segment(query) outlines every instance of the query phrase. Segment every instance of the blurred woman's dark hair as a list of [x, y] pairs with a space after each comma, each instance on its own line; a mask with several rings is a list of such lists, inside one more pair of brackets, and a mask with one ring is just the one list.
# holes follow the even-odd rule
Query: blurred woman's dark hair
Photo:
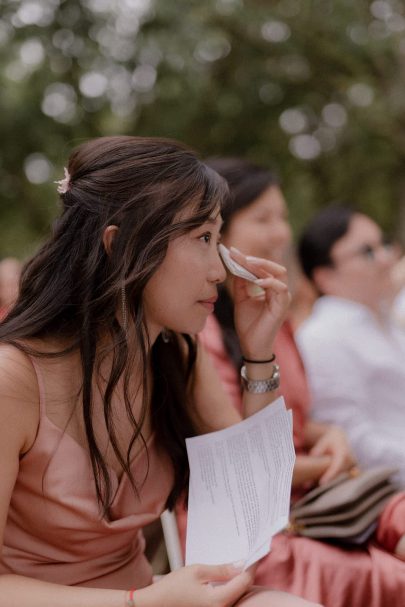
[[333, 246], [339, 240], [346, 234], [349, 228], [352, 218], [356, 211], [348, 205], [334, 203], [323, 209], [313, 217], [302, 232], [298, 242], [298, 256], [303, 270], [306, 276], [313, 282], [313, 273], [316, 268], [324, 266], [332, 266], [333, 264], [330, 254]]
[[[113, 498], [108, 466], [95, 436], [92, 417], [93, 396], [92, 379], [104, 357], [112, 353], [111, 369], [103, 396], [105, 423], [114, 452], [136, 492], [139, 487], [131, 475], [130, 461], [135, 441], [142, 438], [142, 428], [148, 405], [152, 401], [152, 427], [159, 445], [166, 450], [173, 463], [175, 482], [167, 504], [170, 508], [187, 484], [188, 468], [184, 437], [196, 434], [196, 424], [189, 407], [196, 348], [191, 337], [172, 335], [168, 344], [159, 336], [149, 354], [149, 338], [143, 311], [143, 289], [164, 259], [169, 241], [203, 224], [229, 195], [225, 181], [196, 157], [194, 153], [179, 143], [165, 139], [116, 136], [95, 139], [81, 145], [71, 154], [67, 168], [69, 175], [66, 192], [61, 194], [62, 213], [55, 223], [52, 235], [23, 269], [19, 299], [6, 319], [0, 326], [0, 341], [12, 344], [32, 356], [62, 356], [75, 350], [80, 352], [83, 382], [81, 389], [83, 416], [98, 498], [106, 516]], [[116, 318], [123, 302], [123, 292], [127, 303], [127, 315], [133, 322], [141, 365], [142, 377], [139, 387], [144, 395], [140, 420], [134, 418], [128, 393], [135, 358], [127, 338], [126, 326]], [[112, 396], [119, 379], [123, 377], [126, 412], [134, 433], [126, 450], [119, 444], [112, 417]], [[27, 339], [56, 337], [68, 344], [64, 350], [50, 353], [41, 352], [28, 346]], [[108, 255], [103, 243], [103, 233], [108, 225], [119, 226]], [[147, 380], [150, 355], [154, 372], [151, 380]], [[100, 338], [108, 335], [108, 349], [102, 349]]]
[[274, 172], [266, 168], [243, 159], [228, 157], [210, 158], [206, 160], [206, 164], [218, 173], [227, 181], [230, 191], [230, 196], [227, 201], [222, 210], [222, 215], [223, 221], [222, 232], [226, 233], [227, 228], [232, 218], [236, 213], [244, 208], [249, 206], [270, 187], [274, 186], [278, 187], [280, 184], [278, 177]]
[[[278, 178], [274, 172], [266, 168], [243, 159], [230, 157], [210, 158], [205, 162], [228, 182], [230, 193], [222, 210], [223, 224], [221, 230], [224, 235], [237, 212], [252, 205], [269, 187], [279, 187], [280, 183]], [[224, 284], [219, 286], [219, 296], [214, 313], [221, 327], [226, 350], [235, 367], [239, 370], [242, 363], [242, 355], [234, 323], [233, 302]]]

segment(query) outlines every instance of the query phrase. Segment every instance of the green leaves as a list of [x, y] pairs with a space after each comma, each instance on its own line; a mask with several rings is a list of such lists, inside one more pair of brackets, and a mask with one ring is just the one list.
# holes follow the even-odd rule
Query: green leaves
[[53, 180], [60, 178], [69, 151], [79, 140], [110, 133], [122, 133], [171, 136], [185, 141], [204, 155], [242, 155], [277, 168], [282, 177], [294, 225], [297, 231], [315, 209], [331, 199], [355, 200], [389, 230], [399, 230], [399, 201], [404, 199], [402, 169], [405, 151], [404, 41], [405, 17], [403, 4], [393, 0], [279, 0], [274, 2], [231, 0], [122, 1], [86, 0], [8, 0], [0, 5], [0, 139], [0, 210], [1, 224], [0, 255], [30, 253], [58, 208]]

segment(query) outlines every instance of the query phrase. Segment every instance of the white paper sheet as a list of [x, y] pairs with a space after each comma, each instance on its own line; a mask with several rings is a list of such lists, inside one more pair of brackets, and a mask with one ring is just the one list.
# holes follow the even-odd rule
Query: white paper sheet
[[286, 526], [289, 516], [291, 484], [295, 455], [292, 436], [292, 413], [285, 408], [284, 401], [281, 397], [259, 412], [227, 429], [192, 438], [186, 440], [190, 469], [189, 499], [186, 550], [186, 564], [200, 563], [215, 564], [236, 562], [247, 567], [269, 553], [272, 536]]

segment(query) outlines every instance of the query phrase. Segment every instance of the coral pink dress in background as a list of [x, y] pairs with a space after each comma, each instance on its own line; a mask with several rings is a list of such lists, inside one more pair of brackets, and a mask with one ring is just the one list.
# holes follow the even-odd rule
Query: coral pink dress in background
[[[365, 549], [343, 549], [327, 543], [281, 533], [273, 537], [271, 553], [259, 563], [255, 583], [287, 591], [313, 601], [321, 603], [328, 607], [403, 607], [405, 603], [405, 563], [383, 549], [381, 543], [392, 551], [405, 529], [405, 503], [404, 494], [399, 494], [390, 501], [381, 518], [377, 535], [378, 542], [370, 542]], [[303, 432], [310, 410], [310, 401], [304, 370], [289, 324], [285, 323], [278, 335], [275, 346], [275, 351], [281, 370], [281, 392], [285, 399], [287, 407], [292, 409], [294, 422], [294, 441], [297, 453], [304, 453]], [[226, 389], [236, 408], [241, 409], [240, 379], [225, 350], [220, 327], [215, 317], [211, 314], [200, 337], [202, 342], [210, 354]], [[185, 537], [186, 515], [179, 510], [179, 527], [184, 542]]]

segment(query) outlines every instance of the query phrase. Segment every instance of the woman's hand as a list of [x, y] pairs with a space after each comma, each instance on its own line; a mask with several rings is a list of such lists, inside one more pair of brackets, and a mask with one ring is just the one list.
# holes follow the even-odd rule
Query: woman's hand
[[357, 465], [344, 431], [340, 428], [336, 426], [329, 426], [318, 440], [308, 454], [314, 456], [330, 456], [331, 462], [328, 468], [319, 480], [319, 484], [325, 483], [333, 479], [340, 473], [348, 470]]
[[242, 572], [231, 565], [220, 565], [216, 566], [202, 565], [193, 565], [184, 567], [165, 576], [153, 585], [139, 590], [134, 593], [134, 603], [138, 607], [230, 607], [252, 587], [253, 580], [250, 572], [246, 571]]
[[295, 463], [293, 471], [292, 486], [294, 488], [300, 488], [308, 489], [308, 487], [318, 483], [323, 474], [328, 470], [332, 462], [332, 458], [328, 455], [320, 456], [313, 456], [305, 454], [298, 454], [296, 457]]
[[243, 354], [249, 358], [266, 360], [271, 357], [274, 338], [284, 319], [290, 303], [291, 299], [287, 284], [287, 272], [284, 267], [274, 262], [259, 258], [246, 256], [232, 246], [231, 250], [232, 258], [258, 277], [257, 285], [264, 290], [262, 294], [255, 297], [250, 294], [253, 285], [245, 280], [234, 276], [233, 285], [233, 297], [235, 309], [235, 324]]

